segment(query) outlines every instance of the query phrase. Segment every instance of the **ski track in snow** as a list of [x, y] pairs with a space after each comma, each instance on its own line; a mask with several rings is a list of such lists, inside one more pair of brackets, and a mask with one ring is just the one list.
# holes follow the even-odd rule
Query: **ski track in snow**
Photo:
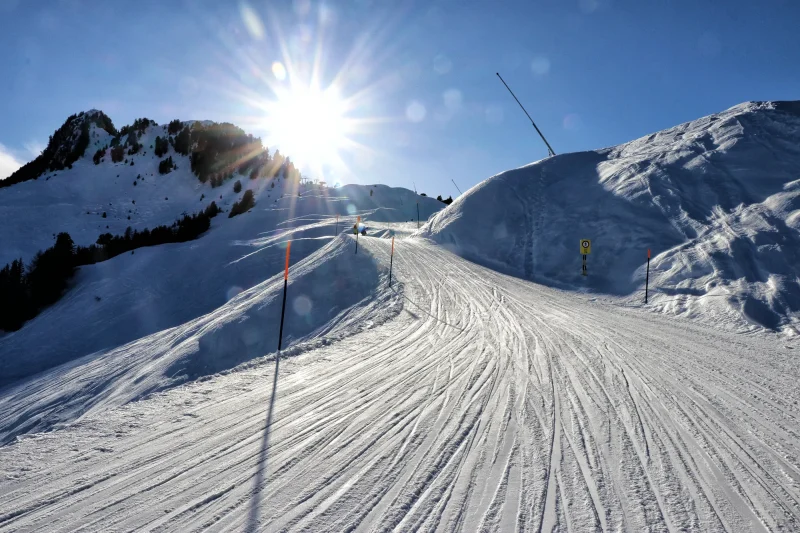
[[[558, 291], [490, 271], [419, 239], [399, 240], [393, 270], [406, 298], [402, 314], [382, 325], [295, 358], [281, 360], [273, 400], [275, 361], [194, 383], [83, 419], [55, 432], [26, 436], [0, 450], [0, 531], [568, 531], [800, 531], [800, 441], [798, 367], [777, 337], [733, 335], [687, 321], [591, 301], [583, 295]], [[358, 243], [388, 265], [389, 240], [364, 238]], [[265, 420], [273, 399], [272, 425], [265, 436]]]

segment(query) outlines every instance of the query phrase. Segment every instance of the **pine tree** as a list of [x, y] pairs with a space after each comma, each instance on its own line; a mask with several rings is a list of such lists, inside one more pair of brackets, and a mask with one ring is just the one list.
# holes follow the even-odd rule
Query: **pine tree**
[[229, 214], [229, 219], [239, 214], [245, 213], [255, 205], [253, 190], [246, 190], [240, 201], [234, 203]]
[[181, 129], [181, 130], [175, 138], [174, 144], [174, 148], [177, 153], [184, 155], [188, 155], [189, 153], [191, 141], [189, 128], [185, 127]]
[[183, 127], [183, 125], [181, 121], [177, 119], [175, 119], [170, 122], [168, 126], [168, 133], [171, 135], [180, 132]]

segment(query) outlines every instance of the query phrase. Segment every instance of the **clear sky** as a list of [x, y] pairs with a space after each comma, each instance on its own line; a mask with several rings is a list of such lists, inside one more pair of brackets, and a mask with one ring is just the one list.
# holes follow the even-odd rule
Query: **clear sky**
[[[238, 3], [203, 0], [170, 1], [0, 0], [0, 175], [37, 154], [52, 133], [70, 114], [97, 107], [108, 114], [118, 128], [142, 116], [164, 123], [174, 118], [233, 122], [295, 159], [306, 173], [333, 182], [377, 183], [413, 187], [430, 195], [457, 195], [452, 179], [464, 190], [489, 176], [546, 157], [546, 148], [494, 72], [500, 72], [541, 128], [557, 153], [593, 149], [616, 144], [750, 100], [800, 99], [800, 3], [796, 0], [530, 0], [526, 1], [476, 0], [403, 1], [399, 0], [306, 0]], [[291, 98], [311, 85], [327, 90], [325, 104], [306, 105], [307, 100]], [[314, 110], [321, 121], [308, 123]]]

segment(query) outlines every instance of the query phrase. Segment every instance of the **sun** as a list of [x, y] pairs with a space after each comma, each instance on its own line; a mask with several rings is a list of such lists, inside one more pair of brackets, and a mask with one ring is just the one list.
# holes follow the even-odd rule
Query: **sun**
[[276, 97], [266, 107], [265, 125], [267, 130], [271, 132], [272, 142], [280, 149], [282, 153], [301, 165], [313, 168], [338, 165], [341, 161], [341, 153], [348, 143], [348, 136], [351, 130], [347, 116], [347, 105], [333, 86], [323, 89], [310, 85], [292, 84], [277, 92]]
[[394, 84], [394, 77], [371, 76], [373, 69], [371, 53], [375, 47], [368, 38], [359, 39], [352, 49], [342, 55], [324, 38], [325, 30], [332, 21], [329, 9], [319, 8], [319, 27], [301, 25], [305, 30], [284, 35], [284, 27], [293, 27], [291, 22], [282, 23], [280, 14], [272, 13], [269, 19], [272, 23], [270, 32], [254, 10], [246, 2], [240, 4], [243, 24], [254, 41], [266, 41], [269, 45], [241, 48], [238, 40], [224, 43], [231, 53], [223, 57], [233, 77], [215, 85], [224, 95], [238, 101], [237, 124], [244, 125], [257, 134], [272, 155], [277, 151], [291, 160], [305, 178], [327, 182], [358, 179], [358, 173], [365, 167], [371, 167], [380, 150], [376, 135], [382, 126], [395, 121], [396, 117], [378, 115], [383, 106], [377, 105], [378, 97]]

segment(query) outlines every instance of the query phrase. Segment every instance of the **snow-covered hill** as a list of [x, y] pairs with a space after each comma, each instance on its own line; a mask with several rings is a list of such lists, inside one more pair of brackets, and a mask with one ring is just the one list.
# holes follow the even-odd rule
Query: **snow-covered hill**
[[[0, 348], [8, 358], [2, 373], [13, 378], [51, 368], [0, 393], [0, 444], [20, 433], [46, 430], [58, 423], [129, 402], [159, 390], [222, 371], [275, 352], [277, 347], [284, 273], [271, 275], [284, 260], [286, 239], [292, 238], [292, 259], [305, 258], [292, 265], [283, 342], [285, 356], [309, 346], [323, 344], [383, 322], [400, 310], [396, 294], [386, 291], [386, 273], [376, 265], [367, 251], [355, 255], [352, 243], [340, 237], [313, 236], [314, 231], [295, 233], [290, 230], [264, 237], [253, 261], [242, 264], [241, 257], [221, 264], [216, 260], [242, 247], [221, 247], [221, 255], [199, 244], [185, 243], [183, 249], [161, 250], [157, 246], [125, 258], [123, 263], [83, 274], [72, 294], [30, 325], [0, 341]], [[197, 318], [198, 313], [228, 298], [226, 302]], [[104, 295], [102, 301], [93, 301], [98, 294]], [[253, 287], [245, 290], [235, 283]]]
[[[346, 232], [360, 215], [372, 234], [417, 217], [417, 201], [422, 221], [445, 205], [406, 189], [375, 185], [349, 185], [333, 188], [283, 177], [250, 179], [237, 173], [217, 187], [199, 181], [190, 169], [189, 157], [176, 153], [171, 146], [165, 156], [157, 159], [150, 148], [157, 136], [167, 137], [167, 126], [148, 125], [136, 136], [142, 147], [137, 154], [125, 154], [125, 162], [111, 163], [109, 156], [97, 165], [91, 159], [96, 150], [110, 144], [111, 134], [91, 123], [88, 130], [91, 141], [82, 157], [61, 170], [47, 171], [42, 176], [0, 189], [0, 265], [21, 257], [27, 264], [36, 252], [51, 246], [57, 233], [67, 231], [78, 245], [92, 245], [102, 233], [123, 234], [128, 227], [138, 230], [171, 223], [183, 214], [201, 211], [213, 200], [225, 211], [212, 220], [212, 228], [198, 239], [184, 243], [142, 248], [97, 264], [81, 267], [63, 298], [14, 333], [0, 334], [0, 386], [89, 354], [104, 353], [132, 341], [184, 323], [219, 308], [239, 292], [250, 288], [282, 270], [283, 263], [281, 247], [289, 239], [296, 241], [291, 260], [296, 263], [323, 247], [338, 233]], [[226, 212], [248, 190], [253, 190], [256, 204], [250, 212], [230, 219]], [[178, 168], [166, 174], [158, 174], [159, 161], [171, 156]], [[237, 180], [243, 185], [240, 193], [233, 190]], [[330, 308], [314, 308], [326, 316]]]
[[[647, 250], [651, 248], [650, 305], [656, 310], [712, 320], [726, 326], [749, 329], [763, 327], [797, 333], [800, 314], [800, 102], [764, 102], [744, 104], [613, 148], [561, 155], [496, 175], [474, 187], [430, 221], [421, 233], [468, 258], [496, 269], [552, 286], [592, 290], [624, 296], [632, 303], [643, 301]], [[582, 277], [579, 239], [592, 239], [587, 277]]]
[[[168, 137], [167, 125], [148, 125], [137, 138], [143, 149], [132, 155], [125, 154], [123, 162], [113, 163], [107, 154], [99, 165], [94, 164], [92, 157], [97, 150], [110, 144], [112, 135], [90, 122], [89, 129], [90, 142], [83, 155], [68, 168], [46, 171], [38, 178], [0, 189], [0, 266], [20, 258], [27, 262], [36, 252], [53, 245], [55, 234], [67, 231], [78, 246], [93, 244], [99, 235], [108, 232], [121, 236], [129, 226], [135, 231], [171, 223], [185, 213], [192, 214], [203, 209], [212, 201], [226, 211], [243, 195], [232, 190], [237, 179], [246, 188], [254, 189], [260, 207], [289, 208], [288, 197], [312, 193], [333, 198], [334, 202], [320, 202], [311, 207], [326, 215], [347, 215], [366, 210], [383, 209], [375, 212], [373, 220], [398, 221], [416, 220], [416, 201], [420, 202], [420, 214], [423, 219], [445, 206], [434, 199], [418, 196], [408, 189], [352, 185], [336, 188], [303, 185], [282, 179], [254, 180], [236, 173], [219, 187], [200, 182], [192, 172], [189, 157], [178, 153], [171, 147], [165, 156], [158, 158], [151, 147], [157, 137]], [[163, 176], [158, 169], [159, 161], [171, 156], [178, 168]], [[301, 208], [297, 215], [313, 213]], [[121, 144], [126, 143], [126, 136], [121, 136]], [[93, 111], [83, 116], [93, 117]]]

